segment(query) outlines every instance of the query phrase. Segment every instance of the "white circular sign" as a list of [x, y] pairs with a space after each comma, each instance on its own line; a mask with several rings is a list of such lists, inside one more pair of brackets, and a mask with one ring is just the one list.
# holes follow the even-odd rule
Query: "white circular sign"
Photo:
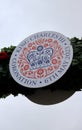
[[12, 76], [15, 81], [23, 86], [33, 88], [37, 88], [46, 86], [51, 84], [55, 82], [63, 76], [69, 67], [72, 61], [73, 55], [73, 50], [69, 40], [66, 37], [59, 33], [51, 31], [44, 31], [32, 35], [28, 37], [19, 44], [13, 52], [11, 57], [10, 60], [9, 69], [10, 67], [10, 72]]

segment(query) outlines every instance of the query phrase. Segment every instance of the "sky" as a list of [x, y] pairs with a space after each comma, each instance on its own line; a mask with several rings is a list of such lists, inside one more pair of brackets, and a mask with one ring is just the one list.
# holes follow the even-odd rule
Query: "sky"
[[39, 130], [59, 130], [82, 130], [82, 100], [81, 102], [82, 96], [82, 92], [75, 92], [72, 96], [63, 102], [57, 103], [59, 104], [47, 105], [43, 105], [37, 104], [31, 101], [27, 98], [19, 94], [19, 96], [13, 97], [15, 96], [11, 95], [4, 99], [0, 99], [0, 129], [3, 130]]
[[[23, 40], [30, 35], [37, 32], [44, 31], [55, 31], [61, 33], [66, 36], [70, 38], [74, 37], [78, 37], [81, 38], [82, 36], [82, 29], [81, 31], [82, 25], [82, 0], [0, 0], [0, 48], [7, 47], [11, 45], [16, 45], [16, 46]], [[49, 105], [41, 105], [33, 102], [27, 98], [21, 95], [15, 97], [11, 95], [4, 99], [0, 99], [0, 129], [3, 130], [82, 130], [82, 92], [76, 92], [69, 98], [63, 102], [57, 104]]]
[[82, 9], [82, 1], [80, 0], [0, 0], [0, 48], [12, 45], [17, 45], [24, 39], [30, 35], [37, 32], [50, 30], [53, 31], [59, 32], [68, 37], [76, 37], [74, 36], [81, 38], [82, 36], [82, 29], [81, 31], [82, 23], [82, 13], [81, 15]]

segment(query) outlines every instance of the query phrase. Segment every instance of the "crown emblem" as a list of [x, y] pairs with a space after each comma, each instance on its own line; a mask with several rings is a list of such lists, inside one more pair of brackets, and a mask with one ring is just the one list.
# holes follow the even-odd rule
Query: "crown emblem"
[[29, 62], [31, 68], [29, 69], [33, 69], [31, 70], [36, 69], [46, 67], [51, 65], [51, 58], [53, 54], [53, 49], [52, 48], [48, 48], [44, 49], [45, 48], [41, 45], [39, 46], [38, 46], [36, 51], [31, 51], [27, 56], [27, 58]]

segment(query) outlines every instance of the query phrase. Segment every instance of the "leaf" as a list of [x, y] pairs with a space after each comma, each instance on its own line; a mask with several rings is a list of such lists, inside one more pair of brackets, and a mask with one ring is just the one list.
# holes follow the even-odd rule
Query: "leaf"
[[76, 59], [73, 59], [72, 64], [73, 65], [78, 65], [79, 63], [80, 62]]

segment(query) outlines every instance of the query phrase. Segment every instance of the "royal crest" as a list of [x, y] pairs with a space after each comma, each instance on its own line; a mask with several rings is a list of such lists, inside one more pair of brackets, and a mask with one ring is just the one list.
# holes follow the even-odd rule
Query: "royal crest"
[[50, 66], [51, 64], [51, 58], [53, 54], [53, 49], [52, 48], [48, 48], [44, 49], [44, 47], [40, 45], [41, 46], [38, 46], [36, 51], [31, 51], [27, 56], [28, 61], [29, 61], [30, 66], [32, 70], [35, 69], [46, 67]]

